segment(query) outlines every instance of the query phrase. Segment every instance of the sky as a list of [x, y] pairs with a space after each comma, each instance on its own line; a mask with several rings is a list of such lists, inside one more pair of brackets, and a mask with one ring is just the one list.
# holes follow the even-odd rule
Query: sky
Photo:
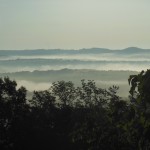
[[63, 49], [76, 49], [97, 47], [104, 48], [117, 49], [121, 49], [133, 46], [143, 48], [150, 48], [150, 0], [0, 0], [0, 50], [11, 49], [15, 49], [19, 50], [26, 49], [54, 49], [58, 48]]

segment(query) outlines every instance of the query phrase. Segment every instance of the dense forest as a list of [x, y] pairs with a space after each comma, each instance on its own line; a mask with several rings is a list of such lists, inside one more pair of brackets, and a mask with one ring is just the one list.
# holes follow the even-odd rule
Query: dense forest
[[16, 81], [10, 80], [9, 77], [0, 78], [0, 149], [9, 150], [45, 149], [62, 150], [130, 150], [146, 150], [150, 149], [150, 74], [150, 70], [143, 71], [137, 75], [131, 75], [129, 78], [129, 86], [131, 87], [129, 93], [129, 101], [126, 101], [117, 95], [118, 86], [113, 86], [107, 89], [98, 88], [95, 82], [91, 80], [86, 81], [84, 80], [81, 81], [81, 87], [75, 87], [71, 81], [67, 82], [63, 81], [54, 82], [50, 88], [50, 89], [43, 91], [34, 91], [33, 96], [30, 100], [27, 96], [27, 89], [21, 86], [18, 90]]

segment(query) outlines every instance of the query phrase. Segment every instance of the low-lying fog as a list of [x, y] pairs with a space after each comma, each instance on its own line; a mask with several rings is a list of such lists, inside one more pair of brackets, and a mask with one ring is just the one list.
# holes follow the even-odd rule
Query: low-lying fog
[[29, 91], [38, 90], [45, 90], [49, 88], [52, 84], [52, 82], [63, 80], [67, 81], [71, 81], [77, 86], [81, 86], [81, 79], [91, 80], [95, 80], [97, 86], [104, 88], [108, 88], [109, 86], [116, 85], [120, 86], [119, 95], [127, 97], [129, 89], [128, 81], [129, 75], [136, 74], [142, 70], [147, 70], [150, 65], [150, 50], [145, 50], [133, 47], [122, 50], [112, 50], [95, 48], [91, 49], [84, 49], [76, 51], [74, 50], [39, 50], [9, 51], [0, 51], [0, 77], [8, 76], [13, 79], [15, 79], [18, 83], [18, 88], [22, 85], [26, 87]]
[[1, 77], [8, 76], [13, 80], [16, 80], [18, 84], [18, 87], [23, 86], [27, 88], [27, 90], [31, 92], [35, 90], [45, 90], [49, 89], [53, 82], [62, 81], [60, 80], [68, 81], [72, 81], [75, 85], [76, 86], [81, 86], [81, 80], [84, 79], [87, 81], [88, 80], [93, 80], [95, 81], [97, 86], [101, 88], [107, 88], [114, 85], [119, 86], [120, 88], [118, 92], [119, 95], [124, 97], [128, 97], [129, 93], [129, 88], [128, 80], [129, 76], [134, 74], [138, 74], [138, 72], [130, 71], [106, 71], [86, 70], [76, 70], [63, 69], [63, 70], [54, 71], [56, 70], [43, 71], [25, 72], [10, 73], [0, 74]]

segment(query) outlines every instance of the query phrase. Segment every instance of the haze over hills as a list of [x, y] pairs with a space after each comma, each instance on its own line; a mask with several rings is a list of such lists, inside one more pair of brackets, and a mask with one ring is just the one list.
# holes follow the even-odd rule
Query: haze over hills
[[81, 80], [84, 79], [87, 81], [88, 80], [93, 80], [95, 81], [97, 86], [103, 88], [107, 88], [113, 85], [119, 86], [120, 87], [119, 91], [119, 95], [124, 97], [128, 95], [129, 87], [128, 82], [128, 78], [129, 76], [134, 74], [138, 74], [138, 72], [132, 71], [103, 71], [84, 69], [69, 69], [66, 68], [61, 70], [56, 70], [38, 71], [38, 70], [31, 72], [27, 71], [11, 73], [1, 73], [0, 76], [3, 77], [8, 76], [12, 79], [15, 80], [13, 79], [17, 80], [19, 86], [24, 85], [29, 91], [38, 90], [45, 90], [49, 88], [53, 82], [59, 81], [62, 80], [67, 81], [71, 81], [77, 86], [81, 86]]
[[87, 48], [77, 50], [69, 49], [71, 50], [59, 49], [43, 49], [27, 50], [0, 50], [0, 57], [7, 56], [21, 56], [21, 55], [25, 56], [30, 54], [31, 55], [37, 55], [54, 54], [59, 54], [57, 55], [66, 54], [87, 54], [91, 53], [91, 54], [108, 53], [122, 53], [126, 54], [133, 53], [150, 53], [150, 49], [143, 49], [135, 47], [128, 47], [130, 48], [126, 48], [121, 50], [112, 50], [104, 48], [95, 48], [85, 49]]
[[150, 50], [148, 49], [142, 49], [134, 47], [130, 47], [123, 50], [112, 50], [100, 48], [83, 49], [79, 50], [62, 50], [58, 49], [52, 50], [19, 50], [21, 51], [15, 50], [1, 50], [0, 53], [0, 73], [12, 72], [27, 71], [32, 71], [37, 70], [41, 71], [52, 70], [57, 70], [65, 68], [72, 69], [85, 69], [106, 70], [121, 70], [140, 71], [144, 69], [145, 70], [149, 68], [150, 60]]
[[89, 80], [95, 80], [98, 85], [104, 87], [108, 87], [114, 84], [120, 85], [120, 95], [126, 96], [130, 88], [127, 82], [129, 75], [136, 74], [142, 70], [147, 70], [150, 65], [150, 49], [143, 49], [134, 47], [130, 47], [122, 50], [113, 50], [102, 48], [97, 48], [74, 50], [52, 49], [46, 50], [42, 49], [32, 50], [0, 50], [0, 77], [8, 76], [18, 81], [19, 85], [25, 85], [31, 92], [36, 86], [37, 90], [42, 90], [48, 88], [52, 82], [61, 80], [72, 81], [76, 84], [80, 84], [80, 80], [84, 79]]

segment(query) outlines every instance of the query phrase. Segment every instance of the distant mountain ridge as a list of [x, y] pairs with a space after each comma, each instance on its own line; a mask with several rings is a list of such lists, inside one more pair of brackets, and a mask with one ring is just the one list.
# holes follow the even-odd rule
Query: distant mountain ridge
[[85, 49], [87, 48], [76, 50], [70, 49], [72, 50], [58, 49], [43, 49], [27, 50], [0, 50], [0, 57], [5, 56], [20, 56], [24, 55], [22, 56], [31, 55], [29, 56], [34, 55], [51, 55], [58, 54], [56, 55], [71, 54], [91, 54], [89, 53], [93, 54], [108, 53], [115, 53], [122, 54], [139, 53], [148, 53], [146, 52], [150, 53], [150, 49], [143, 49], [135, 47], [130, 47], [120, 50], [114, 50], [103, 48], [93, 48]]
[[85, 69], [106, 70], [131, 70], [136, 71], [145, 70], [149, 68], [150, 64], [150, 49], [142, 49], [134, 47], [130, 47], [122, 50], [113, 50], [102, 48], [92, 48], [88, 49], [72, 50], [62, 50], [58, 49], [44, 50], [40, 49], [34, 50], [0, 50], [0, 73], [10, 72], [27, 71], [42, 70], [40, 71], [46, 70], [50, 70], [52, 69], [57, 70], [65, 68], [72, 69]]

